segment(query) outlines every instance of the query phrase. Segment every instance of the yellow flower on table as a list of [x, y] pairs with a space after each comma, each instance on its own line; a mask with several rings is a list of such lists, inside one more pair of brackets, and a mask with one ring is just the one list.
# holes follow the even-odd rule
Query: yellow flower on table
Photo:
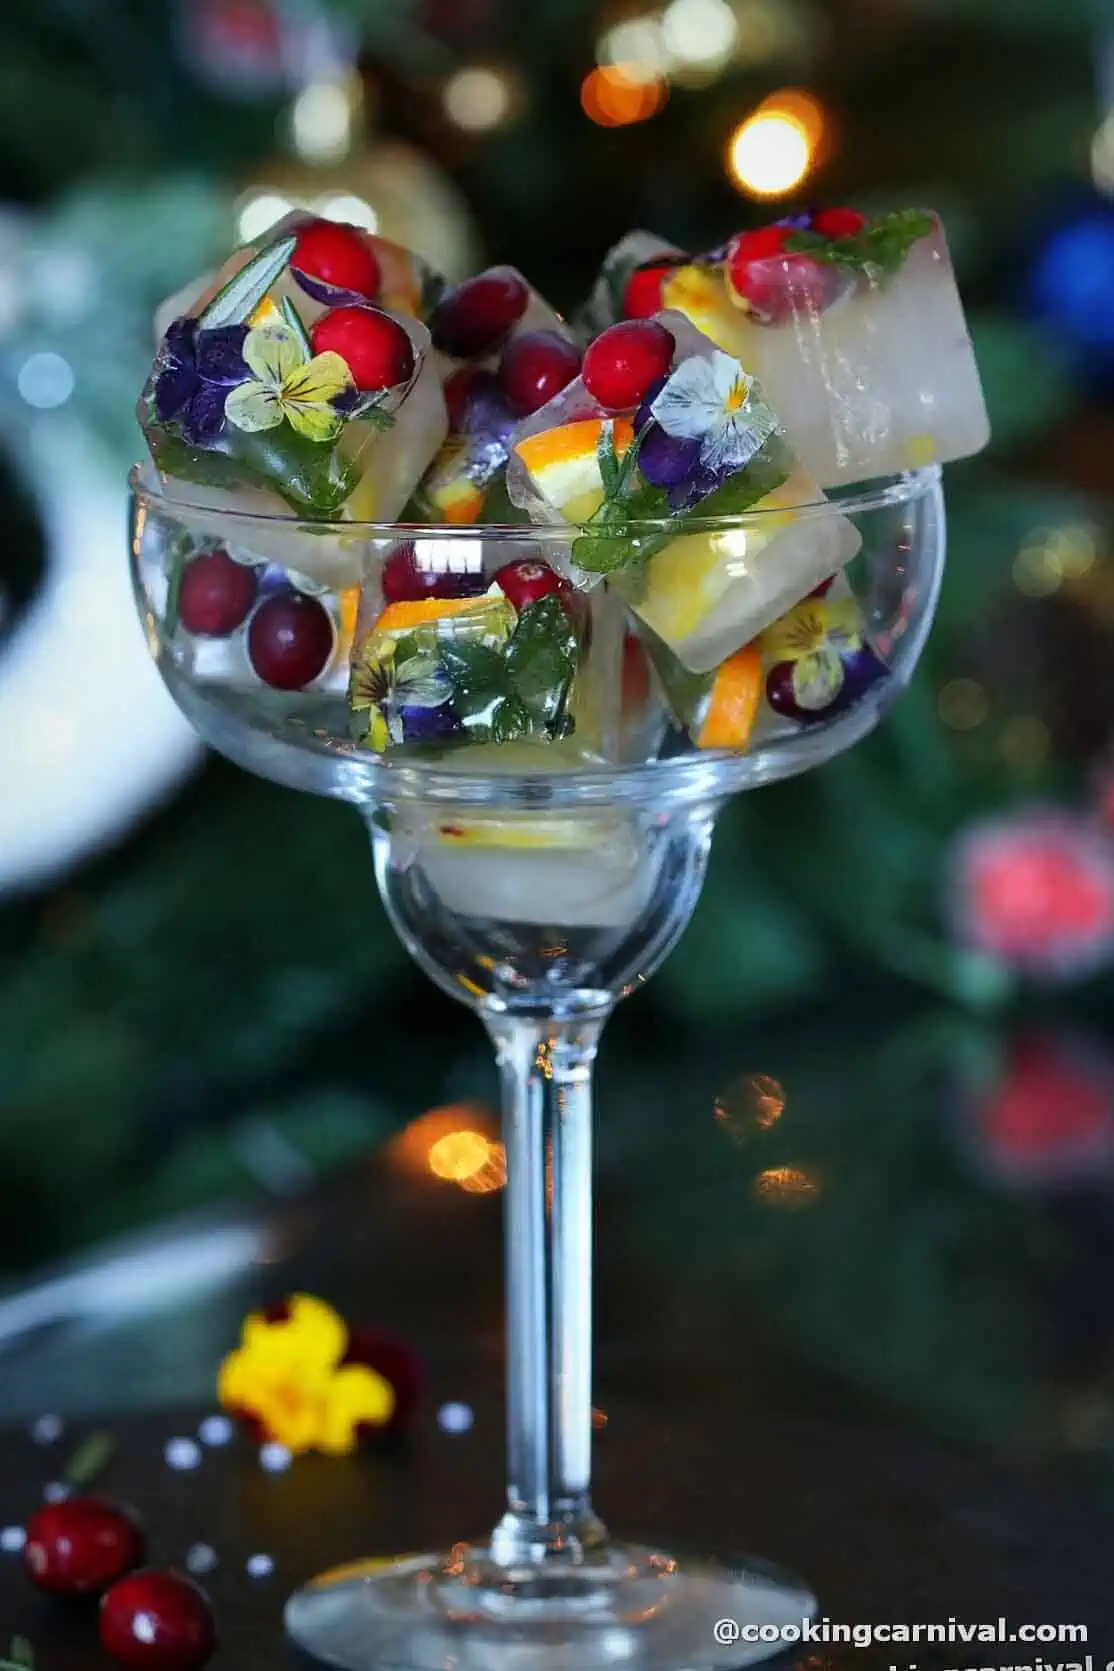
[[219, 1372], [218, 1393], [222, 1407], [253, 1419], [268, 1437], [296, 1453], [314, 1449], [329, 1454], [347, 1454], [356, 1447], [361, 1425], [383, 1426], [394, 1412], [395, 1394], [388, 1380], [364, 1365], [342, 1363], [348, 1347], [348, 1330], [342, 1318], [329, 1305], [308, 1295], [294, 1295], [277, 1321], [257, 1313], [246, 1318], [240, 1346], [225, 1359]]
[[333, 403], [341, 396], [356, 397], [356, 387], [348, 365], [339, 354], [331, 350], [312, 357], [307, 354], [304, 339], [282, 319], [270, 319], [248, 331], [241, 353], [252, 377], [229, 391], [225, 401], [225, 414], [230, 424], [249, 434], [274, 428], [286, 420], [297, 433], [310, 441], [327, 442], [337, 438], [344, 419]]

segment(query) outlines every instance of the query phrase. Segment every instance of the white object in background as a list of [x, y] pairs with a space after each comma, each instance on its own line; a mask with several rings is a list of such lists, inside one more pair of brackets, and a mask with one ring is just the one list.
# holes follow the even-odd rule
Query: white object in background
[[199, 745], [164, 688], [148, 654], [131, 595], [126, 560], [127, 498], [125, 485], [97, 455], [88, 436], [62, 413], [45, 413], [33, 422], [17, 462], [42, 519], [48, 555], [43, 588], [0, 654], [0, 892], [38, 884], [120, 836], [133, 821], [174, 788], [199, 760]]

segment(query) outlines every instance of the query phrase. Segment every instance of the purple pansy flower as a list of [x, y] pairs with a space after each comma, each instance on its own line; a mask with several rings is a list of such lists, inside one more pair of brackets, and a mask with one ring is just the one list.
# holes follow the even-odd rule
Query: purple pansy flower
[[169, 325], [160, 350], [160, 369], [154, 388], [154, 413], [161, 424], [180, 421], [187, 440], [198, 447], [213, 443], [222, 433], [225, 421], [225, 401], [228, 389], [244, 382], [249, 373], [242, 355], [248, 327], [240, 323], [203, 331], [195, 318], [181, 318]]

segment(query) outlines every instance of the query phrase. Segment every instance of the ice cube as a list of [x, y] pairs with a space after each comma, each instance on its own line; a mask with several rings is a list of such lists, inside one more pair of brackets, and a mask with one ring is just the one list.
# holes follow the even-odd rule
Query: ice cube
[[602, 263], [598, 277], [587, 302], [575, 319], [586, 342], [613, 323], [625, 318], [651, 316], [670, 304], [662, 296], [662, 282], [677, 266], [687, 264], [690, 258], [680, 249], [654, 232], [635, 230], [627, 234], [609, 250]]
[[497, 367], [502, 353], [513, 338], [528, 332], [553, 331], [571, 338], [571, 333], [561, 316], [534, 290], [522, 273], [510, 265], [497, 265], [443, 290], [429, 317], [429, 327], [444, 377], [463, 364]]
[[989, 427], [981, 384], [939, 217], [910, 211], [868, 220], [856, 234], [825, 238], [823, 213], [811, 229], [787, 229], [788, 237], [815, 244], [817, 259], [805, 250], [747, 260], [747, 233], [729, 244], [724, 269], [743, 329], [733, 349], [759, 379], [804, 466], [824, 488], [861, 481], [974, 454], [987, 444]]
[[[614, 812], [487, 812], [472, 808], [452, 813], [408, 809], [397, 816], [392, 837], [392, 864], [418, 868], [443, 909], [471, 919], [571, 928], [622, 928], [633, 924], [649, 905], [661, 859], [660, 846], [640, 826], [637, 815]], [[601, 763], [571, 741], [542, 746], [527, 743], [465, 748], [452, 757], [451, 769], [483, 775], [504, 772], [539, 775], [590, 770]]]
[[[507, 478], [510, 495], [537, 523], [562, 518], [587, 526], [572, 547], [572, 560], [588, 577], [605, 575], [634, 611], [693, 672], [709, 672], [849, 560], [861, 544], [855, 526], [825, 504], [823, 494], [793, 453], [759, 388], [737, 363], [677, 313], [663, 312], [652, 321], [613, 327], [617, 331], [666, 329], [674, 344], [666, 369], [623, 410], [602, 407], [579, 378], [515, 432]], [[721, 519], [721, 526], [703, 527], [708, 518]]]
[[603, 666], [615, 648], [615, 602], [601, 596], [591, 604], [566, 590], [552, 592], [515, 607], [513, 581], [506, 592], [497, 577], [482, 595], [438, 596], [377, 607], [375, 587], [365, 588], [365, 620], [358, 629], [359, 650], [354, 660], [349, 692], [355, 740], [377, 752], [412, 744], [453, 750], [486, 743], [497, 749], [523, 741], [551, 746], [573, 736], [578, 750], [614, 747], [613, 711], [617, 702], [618, 664]]
[[243, 536], [230, 512], [261, 514], [276, 520], [251, 532], [260, 554], [337, 588], [360, 582], [365, 560], [360, 539], [323, 527], [320, 534], [288, 526], [296, 516], [309, 525], [396, 518], [444, 438], [448, 424], [427, 332], [419, 321], [369, 304], [331, 309], [303, 291], [290, 266], [300, 244], [297, 225], [259, 248], [236, 253], [200, 298], [167, 329], [138, 410], [155, 466], [167, 493], [177, 502], [205, 508], [182, 519], [217, 540], [234, 541]]
[[421, 514], [436, 522], [473, 523], [482, 520], [506, 522], [520, 519], [503, 491], [510, 435], [515, 426], [572, 379], [580, 367], [571, 329], [514, 267], [493, 267], [445, 293], [429, 321], [444, 383], [451, 432], [419, 488], [416, 501]]

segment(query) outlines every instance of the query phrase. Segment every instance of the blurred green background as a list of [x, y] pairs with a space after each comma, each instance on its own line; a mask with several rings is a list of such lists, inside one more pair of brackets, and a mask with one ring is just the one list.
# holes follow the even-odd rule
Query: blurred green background
[[[0, 555], [0, 1263], [8, 1275], [214, 1199], [260, 1199], [341, 1165], [433, 1105], [494, 1094], [480, 1029], [412, 971], [378, 907], [361, 823], [342, 808], [285, 792], [195, 756], [145, 664], [124, 588], [124, 475], [140, 444], [132, 417], [158, 300], [289, 204], [357, 199], [386, 232], [460, 275], [483, 258], [514, 260], [560, 308], [575, 308], [608, 245], [635, 224], [699, 249], [807, 202], [931, 203], [947, 223], [991, 409], [993, 448], [947, 473], [952, 555], [937, 627], [915, 686], [882, 734], [814, 775], [743, 799], [723, 814], [706, 892], [690, 932], [661, 974], [612, 1024], [604, 1073], [603, 1160], [631, 1183], [649, 1258], [750, 1262], [815, 1354], [964, 1430], [1014, 1428], [1088, 1451], [1114, 1446], [1114, 1126], [1112, 769], [1106, 760], [1114, 702], [1114, 39], [1102, 0], [538, 0], [39, 0], [0, 21], [0, 463], [7, 519]], [[758, 178], [732, 176], [731, 142], [748, 120], [803, 109], [808, 167], [798, 181], [773, 138]], [[1007, 946], [990, 932], [1002, 899], [976, 901], [956, 884], [966, 840], [988, 820], [1020, 928]], [[793, 1115], [769, 1131], [760, 1116], [771, 1095]]]

